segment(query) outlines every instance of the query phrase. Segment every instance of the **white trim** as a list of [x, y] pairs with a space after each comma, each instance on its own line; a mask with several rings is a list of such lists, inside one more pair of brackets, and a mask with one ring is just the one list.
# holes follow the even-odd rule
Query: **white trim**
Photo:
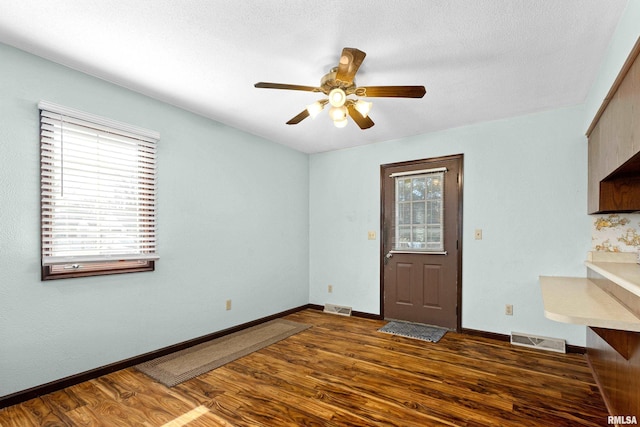
[[429, 174], [442, 172], [446, 172], [449, 170], [445, 167], [441, 167], [439, 168], [425, 169], [412, 171], [400, 172], [390, 174], [389, 177], [393, 178], [395, 177], [406, 176], [424, 174]]
[[411, 254], [432, 255], [447, 255], [447, 251], [434, 251], [424, 250], [420, 251], [400, 250], [392, 250], [388, 253], [395, 254]]
[[41, 100], [38, 104], [38, 108], [40, 109], [67, 116], [71, 116], [76, 118], [123, 131], [158, 140], [160, 139], [160, 134], [156, 131], [150, 130], [140, 127], [117, 121], [89, 113], [52, 103], [48, 101]]

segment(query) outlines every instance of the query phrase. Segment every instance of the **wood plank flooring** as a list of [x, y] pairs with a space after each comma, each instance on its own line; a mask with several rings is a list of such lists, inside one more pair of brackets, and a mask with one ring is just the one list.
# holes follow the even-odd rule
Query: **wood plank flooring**
[[291, 320], [314, 325], [310, 329], [172, 388], [165, 387], [132, 368], [126, 369], [0, 410], [0, 426], [191, 426], [522, 426], [606, 426], [607, 413], [584, 356], [559, 354], [513, 347], [508, 343], [448, 332], [436, 345], [376, 332], [386, 322], [367, 319], [337, 316], [309, 309], [285, 317]]

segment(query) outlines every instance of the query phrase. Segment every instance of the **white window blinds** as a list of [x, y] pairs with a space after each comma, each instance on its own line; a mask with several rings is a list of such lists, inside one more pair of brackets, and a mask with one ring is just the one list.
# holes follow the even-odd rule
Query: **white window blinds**
[[73, 263], [123, 260], [158, 260], [156, 252], [156, 146], [160, 135], [154, 132], [73, 110], [43, 101], [39, 103], [41, 115], [41, 156], [42, 266]]

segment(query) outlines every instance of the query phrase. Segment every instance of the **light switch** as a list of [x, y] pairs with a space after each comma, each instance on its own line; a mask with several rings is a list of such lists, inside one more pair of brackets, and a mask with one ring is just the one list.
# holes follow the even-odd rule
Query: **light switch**
[[482, 229], [476, 229], [475, 232], [474, 236], [476, 240], [482, 240]]
[[368, 231], [368, 240], [375, 240], [376, 238], [376, 232], [374, 231]]

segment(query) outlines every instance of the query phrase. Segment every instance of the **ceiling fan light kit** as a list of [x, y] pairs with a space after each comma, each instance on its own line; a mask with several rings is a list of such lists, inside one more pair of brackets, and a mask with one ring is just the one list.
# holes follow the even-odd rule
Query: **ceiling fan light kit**
[[343, 119], [339, 120], [334, 120], [333, 122], [335, 127], [340, 128], [344, 128], [348, 123], [346, 116]]
[[346, 98], [346, 93], [340, 88], [335, 88], [330, 91], [329, 96], [329, 103], [334, 107], [341, 107], [345, 104]]
[[279, 89], [318, 92], [324, 93], [327, 97], [309, 105], [301, 112], [286, 123], [290, 125], [296, 125], [310, 115], [313, 119], [322, 111], [327, 103], [331, 105], [329, 115], [336, 127], [342, 128], [348, 124], [347, 116], [351, 117], [354, 122], [363, 130], [372, 127], [374, 123], [369, 116], [373, 103], [358, 99], [347, 98], [351, 95], [358, 97], [383, 97], [422, 98], [426, 92], [424, 86], [382, 86], [356, 87], [355, 76], [367, 53], [357, 49], [344, 47], [337, 67], [333, 68], [321, 78], [321, 85], [317, 87], [277, 83], [259, 82], [253, 85], [257, 88]]
[[361, 100], [357, 100], [355, 103], [355, 107], [358, 112], [364, 117], [366, 118], [372, 107], [372, 102], [369, 102]]
[[324, 104], [319, 101], [314, 102], [314, 103], [307, 106], [307, 110], [309, 114], [312, 118], [315, 118], [324, 108]]
[[329, 114], [331, 118], [333, 121], [337, 121], [342, 120], [346, 118], [347, 111], [346, 107], [342, 106], [340, 107], [333, 107], [329, 110]]

